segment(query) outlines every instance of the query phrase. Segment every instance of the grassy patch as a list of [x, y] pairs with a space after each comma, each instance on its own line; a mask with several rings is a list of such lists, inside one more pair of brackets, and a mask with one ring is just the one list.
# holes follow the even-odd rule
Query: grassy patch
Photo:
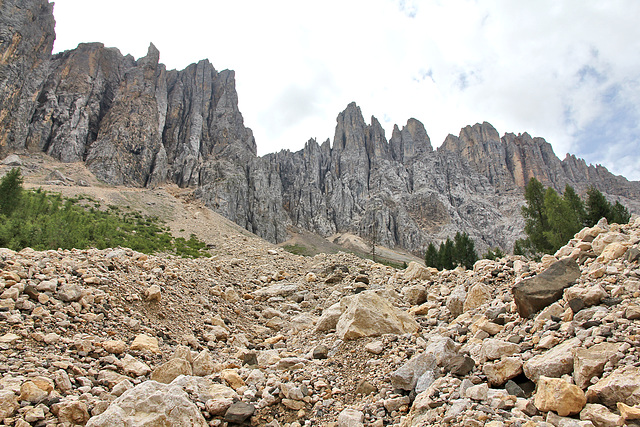
[[283, 248], [287, 251], [293, 254], [297, 255], [308, 256], [312, 256], [316, 254], [317, 253], [310, 248], [306, 246], [298, 244], [293, 244], [295, 245], [285, 245]]
[[206, 250], [206, 245], [192, 234], [190, 239], [174, 238], [169, 231], [169, 228], [156, 217], [146, 216], [136, 211], [128, 211], [113, 205], [102, 207], [99, 202], [86, 196], [80, 196], [73, 198], [63, 198], [61, 194], [39, 190], [23, 190], [21, 178], [16, 180], [13, 174], [14, 182], [7, 183], [7, 178], [3, 176], [0, 187], [5, 184], [12, 186], [16, 191], [4, 193], [10, 195], [11, 200], [4, 199], [11, 208], [0, 210], [0, 247], [6, 247], [18, 251], [26, 247], [30, 247], [35, 250], [86, 248], [94, 247], [100, 249], [122, 246], [144, 253], [169, 253], [185, 257], [211, 256]]

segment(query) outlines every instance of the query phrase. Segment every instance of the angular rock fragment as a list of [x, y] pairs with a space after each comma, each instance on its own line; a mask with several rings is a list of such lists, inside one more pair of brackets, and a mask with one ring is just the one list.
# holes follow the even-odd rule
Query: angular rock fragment
[[580, 413], [580, 420], [590, 421], [597, 427], [618, 426], [621, 420], [621, 416], [613, 413], [606, 407], [599, 404], [587, 403]]
[[188, 396], [178, 385], [163, 384], [153, 381], [146, 381], [125, 392], [112, 403], [105, 412], [89, 419], [86, 425], [90, 427], [110, 427], [118, 425], [176, 425], [207, 427], [208, 424], [195, 404], [189, 400]]
[[573, 338], [554, 347], [539, 355], [535, 356], [524, 363], [523, 369], [525, 376], [535, 382], [541, 376], [552, 377], [557, 378], [561, 376], [572, 372], [574, 359], [573, 354], [573, 349], [579, 346], [582, 342], [577, 338]]
[[542, 376], [538, 380], [534, 403], [538, 409], [545, 412], [554, 411], [561, 416], [566, 416], [578, 414], [584, 407], [586, 403], [586, 397], [582, 389], [561, 379]]
[[552, 264], [549, 268], [534, 277], [526, 279], [513, 287], [512, 291], [518, 311], [521, 317], [526, 318], [561, 298], [563, 293], [564, 289], [570, 286], [580, 277], [581, 273], [579, 266], [572, 258], [566, 258]]
[[339, 427], [364, 427], [364, 414], [360, 411], [351, 408], [347, 408], [342, 411], [338, 416], [337, 425]]
[[405, 280], [409, 281], [416, 280], [430, 280], [433, 275], [438, 273], [436, 269], [430, 268], [425, 267], [415, 261], [411, 261], [408, 266], [404, 271], [403, 275]]
[[640, 367], [630, 366], [621, 366], [607, 376], [601, 379], [595, 384], [589, 387], [586, 394], [587, 398], [590, 403], [600, 403], [611, 408], [615, 408], [615, 406], [619, 401], [630, 406], [640, 404]]
[[161, 383], [169, 384], [176, 378], [181, 375], [192, 375], [192, 366], [186, 359], [172, 359], [155, 368], [151, 374], [150, 379]]
[[224, 416], [225, 421], [236, 423], [242, 423], [252, 416], [255, 411], [255, 407], [253, 405], [242, 402], [236, 402], [229, 406]]
[[619, 351], [620, 344], [616, 343], [600, 343], [587, 348], [578, 348], [574, 349], [574, 353], [573, 376], [575, 384], [584, 389], [591, 384], [590, 382], [591, 378], [601, 375], [607, 362]]
[[336, 333], [342, 340], [348, 340], [371, 336], [379, 336], [385, 334], [400, 334], [416, 332], [419, 328], [417, 322], [407, 313], [398, 309], [372, 291], [366, 291], [356, 295], [343, 298], [340, 305], [344, 307], [344, 312], [340, 317], [336, 326]]
[[426, 371], [435, 369], [438, 364], [434, 355], [430, 353], [421, 353], [414, 356], [402, 366], [391, 374], [391, 382], [394, 388], [410, 391], [414, 389], [419, 379]]
[[483, 372], [487, 377], [489, 385], [493, 387], [503, 385], [509, 380], [521, 374], [523, 370], [523, 363], [520, 357], [506, 357], [493, 363], [486, 363], [483, 367]]

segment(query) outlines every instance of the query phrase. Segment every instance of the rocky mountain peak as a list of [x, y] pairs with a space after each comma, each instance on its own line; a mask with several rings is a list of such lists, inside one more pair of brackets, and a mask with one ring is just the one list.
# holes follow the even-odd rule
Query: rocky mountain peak
[[365, 148], [365, 133], [367, 126], [364, 120], [360, 107], [357, 106], [355, 102], [351, 102], [343, 112], [339, 113], [333, 141], [333, 150], [338, 151], [358, 151]]
[[0, 6], [0, 155], [21, 151], [44, 152], [63, 162], [84, 162], [98, 178], [109, 184], [154, 188], [167, 182], [193, 188], [194, 194], [212, 208], [249, 230], [273, 242], [285, 241], [294, 227], [327, 237], [339, 233], [351, 233], [386, 246], [403, 248], [420, 255], [431, 241], [439, 242], [463, 230], [473, 237], [479, 250], [500, 245], [506, 251], [522, 232], [522, 189], [531, 176], [562, 191], [567, 183], [582, 192], [592, 184], [631, 207], [640, 205], [640, 185], [612, 175], [601, 166], [589, 166], [572, 156], [560, 161], [544, 138], [532, 138], [528, 133], [499, 135], [496, 129], [486, 122], [463, 128], [457, 136], [450, 135], [435, 153], [423, 123], [410, 118], [404, 127], [395, 126], [389, 141], [375, 116], [366, 124], [360, 108], [352, 102], [338, 115], [333, 141], [309, 141], [299, 153], [286, 151], [257, 158], [256, 142], [239, 109], [233, 70], [218, 71], [205, 59], [180, 70], [166, 70], [157, 48], [151, 43], [146, 55], [138, 60], [98, 43], [80, 44], [78, 48], [51, 56], [54, 22], [50, 4], [43, 0], [5, 0]]
[[423, 153], [433, 151], [430, 139], [423, 124], [414, 118], [410, 118], [405, 126], [400, 130], [397, 125], [394, 125], [391, 138], [389, 142], [394, 159], [402, 163], [406, 163]]

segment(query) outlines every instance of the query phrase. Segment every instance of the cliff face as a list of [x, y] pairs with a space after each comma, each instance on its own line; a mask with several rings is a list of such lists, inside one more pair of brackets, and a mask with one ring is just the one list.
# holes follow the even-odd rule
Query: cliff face
[[0, 154], [5, 154], [9, 151], [22, 148], [24, 144], [33, 112], [34, 100], [38, 95], [48, 71], [49, 62], [55, 37], [54, 28], [55, 23], [52, 12], [52, 5], [46, 0], [31, 1], [15, 0], [3, 0], [0, 4]]
[[390, 141], [386, 140], [384, 132], [374, 117], [369, 125], [364, 122], [359, 108], [354, 103], [338, 116], [333, 148], [327, 140], [321, 147], [316, 141], [310, 140], [302, 151], [294, 153], [286, 151], [266, 156], [279, 166], [282, 189], [283, 204], [293, 225], [326, 236], [339, 232], [353, 232], [389, 247], [400, 247], [419, 252], [433, 239], [443, 239], [464, 229], [483, 246], [506, 245], [520, 233], [522, 225], [518, 214], [520, 195], [510, 196], [499, 195], [487, 177], [470, 168], [466, 160], [458, 153], [445, 150], [433, 151], [426, 131], [419, 121], [411, 118], [401, 130], [396, 126]]
[[328, 236], [338, 232], [352, 232], [391, 247], [397, 246], [420, 253], [430, 241], [444, 239], [465, 230], [481, 248], [498, 245], [506, 249], [521, 235], [522, 188], [532, 176], [562, 192], [567, 183], [582, 191], [592, 184], [636, 209], [640, 207], [640, 184], [613, 175], [601, 166], [590, 166], [571, 155], [561, 162], [546, 141], [525, 134], [501, 136], [488, 122], [465, 127], [458, 136], [449, 135], [441, 147], [434, 151], [423, 124], [412, 118], [401, 128], [395, 126], [389, 141], [375, 116], [367, 124], [355, 103], [338, 115], [334, 138], [319, 144], [312, 139], [298, 153], [284, 151], [257, 158], [256, 143], [239, 110], [233, 70], [217, 71], [206, 59], [179, 71], [166, 69], [159, 61], [159, 51], [151, 44], [146, 56], [137, 60], [98, 43], [80, 44], [77, 49], [50, 56], [54, 37], [52, 7], [46, 0], [4, 1], [0, 2], [0, 154], [42, 151], [64, 162], [84, 161], [101, 180], [113, 185], [155, 186], [168, 181], [192, 189], [206, 204], [247, 229], [271, 241], [284, 241], [291, 226]]

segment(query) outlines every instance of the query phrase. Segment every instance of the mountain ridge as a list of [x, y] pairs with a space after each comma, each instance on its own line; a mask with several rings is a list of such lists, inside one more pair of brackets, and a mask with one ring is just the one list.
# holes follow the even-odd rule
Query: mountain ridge
[[0, 93], [4, 100], [0, 107], [0, 157], [12, 152], [43, 152], [63, 162], [83, 161], [98, 178], [111, 185], [154, 187], [166, 182], [193, 188], [197, 197], [230, 220], [272, 242], [284, 242], [296, 228], [327, 236], [344, 231], [392, 248], [401, 247], [419, 255], [431, 241], [441, 241], [461, 230], [470, 234], [480, 249], [498, 246], [507, 251], [522, 234], [522, 187], [532, 176], [562, 192], [567, 183], [583, 193], [590, 184], [636, 211], [640, 211], [640, 183], [614, 176], [603, 167], [588, 165], [574, 156], [558, 159], [549, 143], [526, 133], [500, 136], [495, 128], [486, 122], [463, 128], [457, 136], [449, 135], [435, 151], [423, 123], [411, 117], [402, 128], [395, 125], [390, 140], [374, 115], [367, 124], [358, 105], [351, 103], [338, 115], [333, 141], [308, 141], [303, 149], [293, 152], [286, 150], [258, 157], [253, 133], [245, 124], [239, 107], [233, 70], [218, 71], [205, 59], [180, 70], [168, 70], [159, 60], [159, 50], [151, 43], [146, 56], [136, 60], [100, 43], [80, 44], [76, 49], [51, 55], [55, 35], [52, 5], [46, 0], [3, 1], [0, 22], [4, 34], [15, 34], [0, 50]]

